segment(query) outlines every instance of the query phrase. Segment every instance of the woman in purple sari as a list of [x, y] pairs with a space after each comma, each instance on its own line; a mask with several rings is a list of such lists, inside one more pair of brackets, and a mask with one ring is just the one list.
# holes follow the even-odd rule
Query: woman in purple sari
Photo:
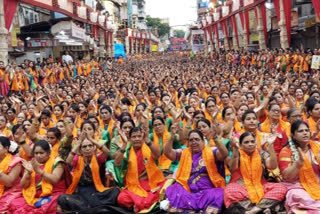
[[[166, 189], [166, 193], [169, 203], [167, 210], [168, 212], [201, 211], [208, 213], [219, 213], [223, 205], [223, 189], [225, 186], [224, 161], [228, 154], [227, 148], [221, 142], [219, 138], [215, 138], [216, 148], [211, 148], [205, 145], [203, 134], [197, 130], [192, 130], [188, 136], [188, 147], [184, 149], [179, 149], [175, 150], [172, 148], [173, 136], [169, 139], [165, 146], [164, 152], [167, 157], [173, 161], [178, 160], [180, 161], [179, 167], [176, 176], [176, 183], [170, 186]], [[175, 125], [172, 129], [171, 135], [174, 136]]]

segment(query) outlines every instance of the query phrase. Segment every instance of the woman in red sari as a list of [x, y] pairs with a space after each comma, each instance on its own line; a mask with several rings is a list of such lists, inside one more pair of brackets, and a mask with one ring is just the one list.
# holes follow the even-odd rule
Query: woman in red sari
[[33, 151], [34, 159], [30, 162], [23, 160], [23, 164], [25, 171], [20, 183], [22, 186], [22, 196], [14, 199], [10, 204], [8, 213], [12, 213], [43, 214], [47, 214], [56, 213], [57, 200], [60, 195], [66, 191], [66, 185], [64, 177], [64, 172], [65, 166], [63, 161], [61, 158], [52, 156], [50, 143], [44, 140], [39, 140], [34, 144]]
[[270, 183], [265, 180], [264, 176], [267, 169], [272, 170], [277, 169], [277, 158], [273, 147], [273, 143], [276, 137], [276, 135], [269, 139], [267, 152], [257, 149], [256, 141], [254, 136], [251, 132], [246, 132], [240, 136], [240, 150], [238, 145], [234, 145], [231, 159], [229, 161], [229, 167], [232, 174], [230, 182], [226, 187], [224, 191], [224, 199], [226, 207], [231, 213], [235, 213], [237, 209], [241, 213], [248, 213], [252, 214], [261, 212], [268, 213], [275, 209], [276, 205], [280, 204], [285, 197], [287, 190], [285, 186], [279, 183]]
[[159, 193], [163, 186], [166, 180], [160, 168], [156, 165], [155, 160], [158, 160], [160, 156], [160, 150], [149, 140], [148, 132], [138, 127], [133, 127], [130, 131], [129, 135], [130, 139], [130, 144], [124, 143], [120, 150], [120, 154], [118, 153], [115, 159], [115, 166], [119, 167], [124, 177], [126, 189], [122, 190], [118, 197], [118, 205], [129, 208], [134, 208], [135, 212], [146, 211], [146, 212], [150, 211], [159, 199]]

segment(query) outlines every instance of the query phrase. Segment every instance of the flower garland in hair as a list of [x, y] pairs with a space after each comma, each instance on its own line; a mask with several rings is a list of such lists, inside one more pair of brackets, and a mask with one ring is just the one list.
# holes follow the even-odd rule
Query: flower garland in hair
[[293, 138], [289, 138], [289, 146], [293, 154], [292, 153], [292, 158], [293, 162], [295, 162], [299, 160], [299, 154], [297, 149], [292, 139]]

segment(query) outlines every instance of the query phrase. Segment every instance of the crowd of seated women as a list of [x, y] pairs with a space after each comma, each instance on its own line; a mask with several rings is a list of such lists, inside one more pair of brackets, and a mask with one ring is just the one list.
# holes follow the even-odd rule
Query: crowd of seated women
[[[262, 72], [259, 67], [239, 67], [201, 57], [182, 63], [172, 55], [152, 58], [118, 66], [115, 70], [97, 70], [93, 73], [56, 83], [45, 84], [30, 92], [12, 93], [1, 101], [1, 111], [5, 111], [0, 116], [0, 213], [26, 213], [30, 214], [53, 213], [149, 213], [156, 212], [179, 213], [261, 213], [268, 214], [280, 212], [295, 213], [320, 213], [320, 112], [319, 73], [298, 75], [298, 83], [292, 76], [285, 74], [280, 78], [276, 71]], [[248, 75], [256, 73], [256, 77], [243, 78], [240, 68]], [[126, 71], [127, 65], [138, 70], [130, 72]], [[214, 73], [210, 79], [202, 75]], [[213, 67], [218, 72], [210, 71]]]

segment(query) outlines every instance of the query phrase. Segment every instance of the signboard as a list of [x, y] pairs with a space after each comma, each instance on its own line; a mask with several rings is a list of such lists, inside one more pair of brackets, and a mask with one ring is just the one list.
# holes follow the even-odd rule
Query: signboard
[[192, 52], [197, 53], [199, 51], [203, 51], [205, 47], [204, 42], [204, 31], [202, 30], [192, 30], [191, 35], [192, 33], [191, 38]]
[[82, 39], [84, 40], [85, 38], [85, 30], [77, 26], [73, 23], [72, 22], [72, 26], [71, 33], [72, 37], [73, 37], [77, 38]]
[[232, 11], [235, 11], [239, 9], [240, 7], [240, 0], [233, 0]]
[[[298, 15], [297, 11], [291, 11], [291, 25], [292, 27], [297, 26], [298, 26]], [[272, 29], [274, 30], [279, 29], [279, 25], [277, 17], [276, 16], [272, 18]]]
[[157, 52], [158, 50], [158, 45], [152, 45], [151, 48], [152, 53], [153, 52]]
[[320, 69], [320, 55], [313, 55], [312, 60], [311, 69]]
[[254, 3], [254, 0], [244, 0], [244, 6], [246, 6]]
[[52, 41], [53, 40], [45, 39], [32, 39], [28, 41], [27, 42], [27, 47], [48, 47], [53, 46]]
[[207, 6], [207, 2], [200, 2], [199, 4], [199, 8], [206, 8]]

